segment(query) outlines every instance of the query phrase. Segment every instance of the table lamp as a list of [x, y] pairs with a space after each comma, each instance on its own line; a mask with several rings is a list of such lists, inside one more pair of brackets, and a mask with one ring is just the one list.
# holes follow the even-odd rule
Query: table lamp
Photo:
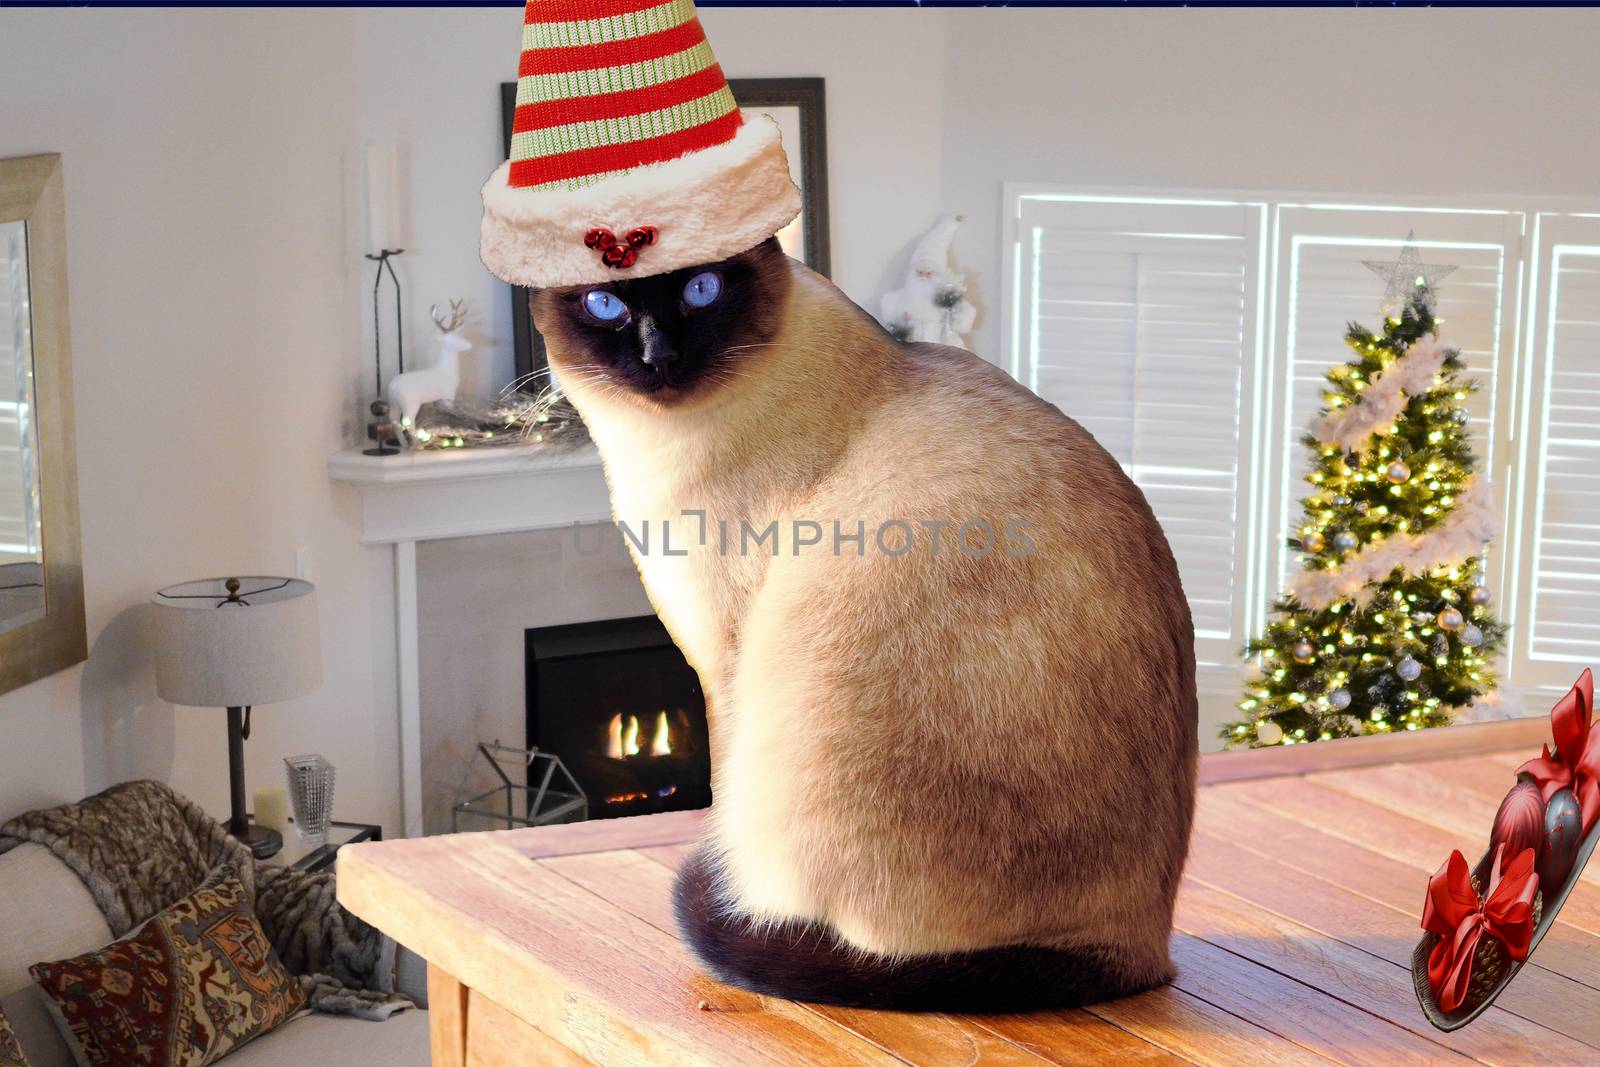
[[246, 812], [243, 743], [248, 738], [252, 706], [285, 701], [312, 691], [322, 681], [315, 587], [295, 578], [259, 577], [195, 580], [156, 592], [156, 679], [158, 696], [174, 704], [227, 708], [228, 720], [231, 814], [226, 829], [259, 859], [275, 854], [283, 844], [278, 831], [249, 824]]

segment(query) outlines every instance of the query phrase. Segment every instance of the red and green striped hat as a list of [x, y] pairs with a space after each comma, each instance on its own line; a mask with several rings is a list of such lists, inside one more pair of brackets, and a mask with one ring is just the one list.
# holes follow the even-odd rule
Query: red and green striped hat
[[751, 248], [786, 225], [799, 212], [800, 202], [775, 125], [763, 115], [744, 120], [706, 40], [691, 0], [527, 0], [511, 154], [484, 188], [483, 262], [507, 282], [538, 287], [585, 284], [655, 274], [725, 258]]

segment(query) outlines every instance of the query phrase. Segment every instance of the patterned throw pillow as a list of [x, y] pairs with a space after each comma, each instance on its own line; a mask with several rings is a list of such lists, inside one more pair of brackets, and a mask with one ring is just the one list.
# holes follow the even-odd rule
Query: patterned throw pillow
[[4, 1011], [0, 1009], [0, 1067], [30, 1067], [24, 1055], [14, 1031]]
[[106, 948], [68, 960], [36, 964], [30, 970], [62, 1024], [81, 1048], [81, 1062], [94, 1067], [203, 1067], [255, 1037], [283, 1023], [304, 1006], [305, 997], [297, 981], [281, 965], [259, 923], [245, 889], [227, 866], [219, 868], [195, 891]]

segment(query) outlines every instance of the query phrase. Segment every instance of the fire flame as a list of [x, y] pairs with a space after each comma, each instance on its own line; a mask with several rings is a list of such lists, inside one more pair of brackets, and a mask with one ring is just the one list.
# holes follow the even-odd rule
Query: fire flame
[[[638, 716], [632, 715], [625, 716], [620, 712], [613, 715], [608, 723], [606, 755], [610, 758], [619, 760], [641, 753], [640, 736], [642, 727]], [[649, 743], [649, 755], [654, 756], [670, 755], [672, 751], [667, 713], [662, 709], [658, 714]]]
[[606, 753], [609, 759], [623, 759], [622, 734], [622, 716], [620, 712], [612, 716], [608, 724], [608, 736]]

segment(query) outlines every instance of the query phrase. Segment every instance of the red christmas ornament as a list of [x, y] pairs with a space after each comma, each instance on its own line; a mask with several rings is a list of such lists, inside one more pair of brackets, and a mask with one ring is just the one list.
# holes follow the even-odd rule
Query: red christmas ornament
[[1516, 857], [1525, 849], [1539, 850], [1544, 839], [1545, 821], [1545, 804], [1538, 785], [1531, 780], [1522, 779], [1510, 790], [1502, 802], [1494, 820], [1490, 841], [1491, 852], [1504, 845], [1504, 856]]
[[1541, 888], [1547, 897], [1558, 892], [1571, 874], [1583, 836], [1581, 807], [1571, 789], [1561, 789], [1552, 795], [1546, 807], [1536, 868]]

